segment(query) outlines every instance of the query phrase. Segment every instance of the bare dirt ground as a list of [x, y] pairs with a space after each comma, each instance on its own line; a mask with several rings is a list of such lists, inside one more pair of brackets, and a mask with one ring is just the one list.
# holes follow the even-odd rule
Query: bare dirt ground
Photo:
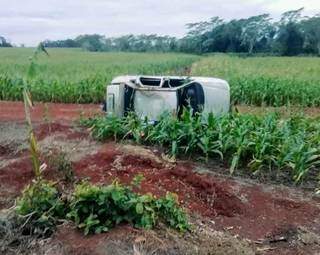
[[[37, 122], [42, 121], [48, 120], [61, 121], [71, 121], [79, 119], [79, 116], [88, 116], [96, 114], [101, 112], [100, 105], [92, 104], [81, 105], [79, 104], [67, 104], [45, 103], [36, 103], [32, 111], [32, 120]], [[12, 121], [17, 122], [25, 120], [25, 114], [23, 106], [23, 102], [0, 101], [0, 121]]]
[[[80, 111], [87, 116], [99, 111], [98, 106], [88, 106], [49, 104], [50, 118], [43, 118], [43, 112], [49, 112], [38, 106], [38, 112], [32, 115], [42, 155], [57, 150], [66, 151], [71, 161], [76, 180], [88, 179], [92, 182], [102, 184], [109, 183], [116, 178], [123, 183], [130, 183], [135, 174], [142, 173], [145, 178], [137, 191], [143, 193], [150, 192], [157, 196], [163, 195], [168, 191], [176, 192], [181, 204], [189, 214], [194, 231], [182, 235], [161, 225], [152, 231], [136, 229], [126, 225], [118, 227], [107, 233], [86, 237], [69, 223], [61, 225], [53, 236], [45, 240], [32, 241], [28, 249], [19, 252], [26, 254], [94, 254], [102, 255], [109, 254], [120, 254], [320, 254], [320, 199], [314, 196], [312, 192], [296, 188], [255, 183], [254, 181], [217, 174], [223, 172], [220, 165], [213, 163], [205, 166], [191, 161], [171, 162], [156, 149], [127, 144], [117, 144], [113, 142], [99, 143], [91, 139], [88, 131], [72, 123], [79, 117]], [[26, 139], [26, 127], [22, 122], [24, 117], [22, 103], [0, 103], [0, 210], [14, 206], [14, 200], [33, 177]], [[49, 165], [44, 174], [47, 179], [59, 180], [59, 176]], [[6, 112], [12, 105], [16, 105], [11, 115]], [[17, 254], [15, 250], [4, 254]]]

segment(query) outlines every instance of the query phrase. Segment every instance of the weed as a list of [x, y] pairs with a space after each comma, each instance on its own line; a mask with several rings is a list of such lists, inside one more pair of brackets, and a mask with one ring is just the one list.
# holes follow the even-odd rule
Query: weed
[[51, 151], [46, 154], [46, 158], [51, 169], [60, 176], [65, 181], [71, 184], [74, 180], [74, 174], [73, 170], [72, 163], [69, 158], [67, 153], [62, 150], [53, 150], [55, 151]]
[[132, 186], [138, 188], [140, 188], [141, 184], [141, 183], [145, 178], [143, 174], [137, 174], [139, 175], [135, 175], [131, 183]]

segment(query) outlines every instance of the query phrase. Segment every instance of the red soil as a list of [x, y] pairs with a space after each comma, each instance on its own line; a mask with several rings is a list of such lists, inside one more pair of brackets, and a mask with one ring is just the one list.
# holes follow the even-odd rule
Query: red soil
[[[126, 184], [130, 183], [134, 176], [141, 173], [145, 177], [138, 192], [145, 193], [150, 192], [156, 196], [163, 196], [168, 191], [176, 193], [181, 203], [189, 212], [198, 214], [210, 220], [216, 230], [226, 230], [233, 234], [253, 241], [266, 240], [271, 241], [280, 235], [290, 235], [300, 227], [310, 230], [315, 233], [320, 234], [320, 210], [319, 201], [309, 198], [302, 198], [299, 192], [292, 189], [277, 188], [268, 186], [268, 190], [263, 186], [234, 180], [224, 177], [195, 173], [193, 163], [187, 162], [178, 162], [175, 166], [169, 167], [164, 163], [154, 161], [150, 158], [128, 154], [124, 152], [114, 143], [108, 142], [99, 151], [82, 159], [78, 162], [74, 162], [73, 166], [76, 177], [80, 179], [89, 178], [92, 183], [106, 184], [116, 179]], [[17, 195], [22, 188], [29, 183], [33, 177], [32, 167], [27, 151], [15, 156], [17, 160], [0, 169], [0, 183], [15, 190]], [[55, 132], [64, 132], [69, 140], [87, 137], [87, 131], [75, 131], [70, 125], [57, 123], [38, 125], [36, 129], [37, 138], [42, 139]], [[77, 117], [76, 108], [72, 107], [55, 111], [56, 107], [52, 107], [55, 119], [69, 120]], [[24, 117], [20, 110], [12, 116], [3, 114], [3, 105], [12, 106], [22, 104], [1, 102], [0, 107], [0, 121], [13, 119], [22, 121]], [[41, 120], [41, 110], [32, 116], [36, 120]], [[294, 248], [286, 246], [283, 251], [288, 250], [289, 254], [294, 254]], [[51, 178], [55, 178], [49, 167], [45, 175]], [[6, 148], [0, 147], [0, 155], [6, 153]], [[80, 236], [74, 236], [76, 243], [82, 240]], [[100, 238], [92, 240], [96, 243]], [[91, 244], [91, 239], [86, 239]], [[97, 110], [96, 106], [91, 107]], [[64, 111], [69, 114], [64, 115]]]
[[109, 143], [102, 150], [95, 154], [87, 157], [75, 164], [74, 168], [78, 176], [83, 177], [89, 177], [92, 182], [97, 183], [109, 183], [116, 178], [128, 185], [136, 174], [142, 173], [146, 179], [142, 182], [140, 192], [144, 193], [149, 192], [157, 196], [162, 196], [168, 191], [173, 192], [177, 194], [181, 203], [191, 212], [195, 212], [214, 220], [217, 228], [222, 229], [228, 228], [230, 232], [252, 240], [264, 239], [272, 235], [274, 230], [281, 226], [299, 226], [316, 227], [320, 234], [320, 225], [314, 225], [312, 221], [316, 220], [320, 213], [320, 210], [316, 202], [296, 201], [289, 199], [289, 194], [284, 193], [278, 196], [276, 189], [273, 193], [264, 191], [261, 186], [255, 185], [244, 185], [237, 182], [220, 177], [215, 177], [207, 175], [201, 175], [192, 171], [192, 165], [184, 163], [178, 163], [176, 167], [169, 169], [151, 160], [129, 155], [123, 155], [122, 164], [123, 168], [119, 170], [112, 168], [112, 164], [116, 156], [121, 154], [114, 145]]
[[74, 139], [79, 139], [88, 137], [89, 133], [88, 131], [81, 129], [80, 131], [73, 129], [70, 125], [64, 124], [60, 122], [54, 122], [52, 123], [40, 124], [36, 126], [35, 125], [34, 131], [38, 140], [40, 141], [47, 137], [52, 135], [56, 133], [62, 133], [68, 137], [66, 138], [71, 140]]
[[34, 176], [32, 169], [32, 165], [29, 156], [28, 152], [24, 152], [26, 153], [21, 154], [19, 158], [12, 163], [1, 169], [0, 174], [0, 184], [2, 183], [6, 185], [13, 189], [18, 193], [22, 190], [24, 186], [30, 182]]
[[[86, 117], [101, 113], [100, 105], [89, 104], [85, 105], [75, 104], [70, 104], [40, 103], [36, 103], [32, 111], [32, 120], [38, 122], [47, 119], [50, 121], [66, 121], [68, 122], [76, 120], [82, 115]], [[25, 115], [23, 102], [0, 101], [0, 121], [25, 121]]]
[[[106, 184], [116, 179], [128, 185], [136, 174], [142, 173], [145, 177], [138, 192], [145, 193], [150, 192], [157, 196], [163, 196], [168, 191], [176, 193], [182, 205], [190, 211], [212, 219], [215, 223], [217, 229], [227, 229], [233, 233], [254, 240], [267, 238], [280, 226], [300, 226], [316, 228], [320, 232], [320, 225], [314, 223], [320, 213], [318, 203], [314, 201], [291, 200], [289, 194], [283, 191], [268, 192], [263, 190], [262, 186], [254, 185], [245, 185], [236, 181], [210, 175], [204, 175], [193, 172], [193, 164], [181, 162], [172, 168], [168, 168], [164, 165], [147, 158], [125, 154], [118, 149], [114, 143], [107, 143], [97, 153], [87, 156], [73, 165], [75, 173], [78, 178], [89, 178], [92, 183]], [[0, 183], [5, 183], [14, 188], [17, 192], [30, 182], [33, 177], [32, 167], [27, 152], [20, 154], [19, 159], [0, 170]], [[69, 126], [55, 124], [53, 129], [61, 131], [72, 130]], [[45, 124], [36, 129], [42, 138], [47, 127]], [[121, 168], [114, 167], [116, 157], [121, 157], [120, 162]], [[54, 174], [47, 172], [46, 176], [54, 178]]]

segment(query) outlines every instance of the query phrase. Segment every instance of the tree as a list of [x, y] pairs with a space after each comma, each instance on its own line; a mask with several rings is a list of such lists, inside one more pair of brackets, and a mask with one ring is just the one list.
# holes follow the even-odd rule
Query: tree
[[214, 17], [207, 21], [194, 23], [190, 23], [186, 24], [187, 29], [188, 31], [186, 35], [182, 40], [182, 44], [181, 45], [182, 49], [185, 49], [190, 52], [198, 53], [202, 53], [207, 51], [207, 48], [210, 48], [210, 37], [208, 37], [208, 34], [217, 27], [218, 27], [223, 24], [223, 20], [218, 17]]
[[297, 55], [303, 53], [303, 49], [304, 39], [303, 33], [301, 29], [301, 20], [303, 8], [296, 10], [290, 11], [283, 13], [280, 21], [277, 25], [277, 32], [275, 36], [275, 50], [278, 51], [281, 55], [285, 55], [290, 56]]
[[79, 43], [72, 39], [67, 39], [65, 40], [59, 40], [55, 41], [47, 40], [44, 41], [43, 44], [45, 47], [49, 47], [66, 48], [71, 48], [80, 47]]
[[305, 38], [304, 43], [304, 48], [307, 52], [312, 53], [318, 54], [320, 57], [320, 14], [319, 14], [315, 16], [307, 19], [302, 22], [302, 29], [304, 33]]
[[0, 36], [0, 47], [12, 47], [12, 45], [2, 36]]
[[258, 41], [262, 40], [263, 38], [267, 38], [269, 37], [268, 33], [270, 32], [270, 28], [271, 26], [270, 21], [271, 19], [269, 14], [261, 14], [263, 15], [254, 16], [249, 18], [245, 20], [242, 28], [241, 39], [241, 44], [243, 45], [247, 45], [249, 54], [252, 54], [254, 47]]
[[87, 35], [82, 35], [78, 36], [75, 40], [79, 46], [86, 50], [91, 51], [104, 51], [105, 49], [105, 37], [97, 34], [89, 35], [85, 34]]

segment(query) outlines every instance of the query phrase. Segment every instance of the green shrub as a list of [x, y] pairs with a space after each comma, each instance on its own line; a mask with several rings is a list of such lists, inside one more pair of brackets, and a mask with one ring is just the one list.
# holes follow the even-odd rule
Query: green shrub
[[116, 182], [106, 186], [96, 186], [85, 182], [76, 186], [75, 191], [70, 204], [70, 211], [67, 216], [70, 219], [75, 222], [80, 229], [84, 229], [84, 234], [93, 233], [99, 233], [107, 231], [117, 225], [123, 223], [130, 223], [137, 227], [149, 229], [153, 228], [160, 217], [172, 227], [182, 231], [186, 231], [189, 227], [186, 216], [183, 210], [179, 208], [176, 200], [170, 194], [165, 198], [157, 199], [150, 194], [140, 195], [132, 191], [130, 187], [124, 186]]
[[53, 183], [47, 181], [41, 180], [37, 180], [37, 181], [29, 185], [23, 190], [22, 195], [17, 201], [16, 211], [18, 215], [28, 218], [28, 222], [30, 226], [29, 232], [38, 234], [43, 232], [43, 234], [52, 232], [58, 219], [63, 218], [66, 210], [65, 206], [60, 197], [59, 191], [55, 188]]
[[189, 226], [187, 218], [185, 213], [181, 208], [177, 206], [177, 197], [175, 194], [168, 192], [165, 197], [163, 197], [155, 201], [157, 210], [160, 217], [165, 220], [170, 227], [177, 229], [180, 231], [184, 231], [189, 228]]
[[[69, 200], [62, 202], [61, 196], [52, 183], [42, 180], [38, 180], [25, 188], [21, 196], [17, 201], [16, 211], [19, 216], [22, 216], [21, 224], [27, 225], [27, 231], [31, 234], [51, 234], [57, 224], [58, 220], [67, 219], [74, 221], [78, 228], [83, 229], [85, 234], [105, 232], [114, 227], [122, 223], [128, 223], [132, 224], [136, 227], [150, 229], [154, 227], [160, 219], [171, 227], [183, 232], [189, 229], [189, 226], [186, 214], [182, 208], [180, 208], [176, 196], [169, 192], [165, 197], [158, 199], [150, 194], [141, 195], [132, 191], [131, 186], [124, 186], [116, 182], [106, 186], [97, 186], [86, 182], [76, 185], [74, 192]], [[133, 181], [134, 185], [139, 186], [143, 176], [140, 175]]]

